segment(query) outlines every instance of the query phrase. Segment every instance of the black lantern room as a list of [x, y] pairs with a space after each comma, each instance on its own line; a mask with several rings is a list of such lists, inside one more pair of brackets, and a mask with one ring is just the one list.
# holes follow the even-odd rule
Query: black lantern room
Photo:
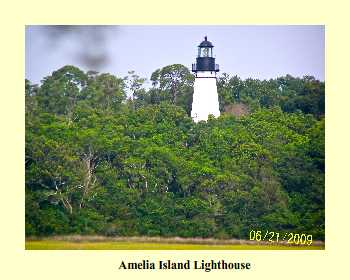
[[198, 47], [198, 55], [196, 59], [196, 64], [192, 64], [192, 72], [207, 71], [214, 72], [218, 72], [219, 70], [219, 65], [215, 63], [215, 59], [213, 56], [213, 44], [209, 41], [207, 40], [207, 36], [205, 36], [204, 41], [202, 41]]

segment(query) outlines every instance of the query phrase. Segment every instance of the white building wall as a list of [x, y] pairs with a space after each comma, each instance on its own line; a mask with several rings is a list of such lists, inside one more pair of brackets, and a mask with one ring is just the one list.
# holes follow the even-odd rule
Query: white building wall
[[215, 72], [197, 72], [197, 77], [195, 78], [193, 99], [191, 115], [192, 119], [196, 122], [203, 121], [201, 120], [207, 121], [208, 115], [213, 114], [216, 118], [220, 116], [218, 96], [217, 89], [216, 81]]

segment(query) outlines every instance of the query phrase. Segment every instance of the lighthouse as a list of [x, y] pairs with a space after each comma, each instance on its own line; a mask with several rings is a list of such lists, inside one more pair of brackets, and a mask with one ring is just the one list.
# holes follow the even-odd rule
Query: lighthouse
[[195, 64], [192, 64], [192, 70], [195, 74], [194, 90], [191, 115], [192, 119], [196, 122], [203, 121], [201, 120], [207, 121], [209, 114], [213, 115], [216, 117], [220, 116], [218, 97], [216, 81], [216, 74], [219, 70], [219, 65], [215, 63], [215, 59], [213, 56], [213, 44], [207, 40], [207, 36], [205, 36], [204, 41], [201, 42], [198, 47], [198, 53]]

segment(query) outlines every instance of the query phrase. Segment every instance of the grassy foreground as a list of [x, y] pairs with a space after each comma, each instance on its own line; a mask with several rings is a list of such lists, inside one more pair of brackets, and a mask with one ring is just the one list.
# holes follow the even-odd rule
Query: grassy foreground
[[111, 238], [75, 237], [55, 237], [38, 240], [32, 238], [25, 241], [25, 250], [324, 250], [324, 243], [319, 243], [309, 246], [303, 246], [299, 245], [292, 246], [281, 243], [278, 244], [251, 242], [243, 240], [235, 240], [225, 241], [209, 239], [200, 239], [160, 238]]

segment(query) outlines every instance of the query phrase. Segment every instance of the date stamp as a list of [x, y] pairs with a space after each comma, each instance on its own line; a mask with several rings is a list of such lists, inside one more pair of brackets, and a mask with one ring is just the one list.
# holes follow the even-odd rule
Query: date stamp
[[277, 243], [282, 242], [293, 245], [312, 245], [312, 243], [313, 239], [311, 234], [299, 233], [287, 232], [281, 233], [283, 232], [279, 232], [264, 230], [251, 230], [249, 233], [249, 239], [252, 241], [259, 241], [257, 242], [263, 241], [273, 243]]

